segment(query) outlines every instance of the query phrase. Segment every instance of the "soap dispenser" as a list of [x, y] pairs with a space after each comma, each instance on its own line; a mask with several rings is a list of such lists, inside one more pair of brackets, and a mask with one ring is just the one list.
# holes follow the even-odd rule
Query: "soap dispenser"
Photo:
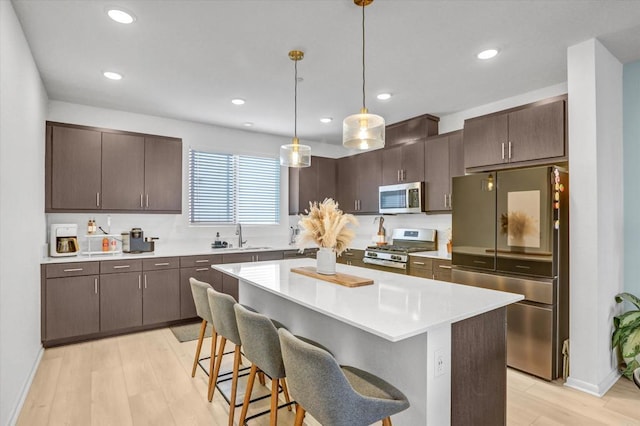
[[221, 246], [222, 244], [220, 239], [220, 235], [217, 231], [214, 243], [215, 246]]

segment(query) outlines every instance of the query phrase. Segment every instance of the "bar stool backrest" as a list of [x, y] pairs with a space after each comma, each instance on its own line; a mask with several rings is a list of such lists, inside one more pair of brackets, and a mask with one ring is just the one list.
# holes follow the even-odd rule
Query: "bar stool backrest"
[[196, 279], [192, 277], [189, 280], [194, 302], [196, 309], [197, 315], [204, 320], [212, 324], [212, 317], [209, 303], [207, 295], [207, 289], [212, 288], [210, 284]]
[[251, 362], [255, 364], [265, 373], [272, 378], [285, 378], [285, 369], [281, 353], [280, 343], [277, 330], [270, 318], [257, 312], [252, 312], [239, 304], [235, 304], [234, 308], [236, 316], [238, 330], [242, 341], [244, 354]]
[[292, 397], [299, 403], [317, 420], [324, 425], [353, 425], [360, 424], [361, 419], [357, 405], [354, 400], [354, 391], [334, 357], [327, 351], [305, 342], [297, 338], [286, 329], [278, 329], [283, 358], [287, 376], [287, 380]]
[[232, 296], [218, 292], [212, 288], [208, 288], [207, 294], [213, 322], [213, 326], [218, 334], [230, 341], [236, 345], [242, 345], [241, 338], [239, 334], [235, 315], [234, 306], [236, 302]]

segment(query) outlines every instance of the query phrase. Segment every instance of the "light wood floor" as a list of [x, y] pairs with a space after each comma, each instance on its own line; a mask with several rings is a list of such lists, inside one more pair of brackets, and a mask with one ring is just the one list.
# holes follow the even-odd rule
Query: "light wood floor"
[[[227, 425], [228, 406], [217, 390], [212, 404], [206, 401], [206, 375], [199, 369], [194, 379], [189, 376], [196, 342], [179, 343], [168, 328], [61, 347], [46, 349], [18, 421], [20, 426], [45, 425]], [[548, 383], [509, 369], [507, 425], [640, 425], [640, 390], [630, 381], [622, 379], [601, 399], [563, 386], [561, 382]], [[293, 425], [294, 414], [282, 408], [279, 412], [279, 425]], [[260, 426], [268, 424], [268, 416], [262, 416], [248, 424]], [[205, 339], [203, 354], [208, 353], [210, 339]], [[259, 404], [258, 411], [269, 407], [267, 400]], [[236, 422], [239, 415], [239, 408], [236, 413]]]

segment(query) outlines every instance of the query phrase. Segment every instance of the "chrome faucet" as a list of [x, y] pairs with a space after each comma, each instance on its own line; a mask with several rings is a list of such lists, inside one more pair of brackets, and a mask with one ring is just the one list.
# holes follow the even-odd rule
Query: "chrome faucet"
[[244, 246], [242, 245], [248, 241], [244, 240], [243, 242], [242, 231], [242, 227], [240, 223], [238, 223], [236, 227], [236, 231], [235, 234], [238, 235], [238, 247], [241, 248]]

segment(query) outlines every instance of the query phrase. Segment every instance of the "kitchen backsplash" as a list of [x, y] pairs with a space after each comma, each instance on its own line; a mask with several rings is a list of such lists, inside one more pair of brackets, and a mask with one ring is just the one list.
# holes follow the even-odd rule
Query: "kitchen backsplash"
[[[81, 252], [86, 250], [86, 233], [88, 219], [94, 218], [97, 226], [112, 234], [127, 232], [134, 227], [142, 228], [145, 237], [159, 237], [155, 247], [166, 245], [200, 245], [206, 250], [215, 239], [216, 233], [220, 232], [220, 239], [236, 246], [238, 238], [235, 234], [236, 227], [232, 225], [220, 226], [189, 226], [182, 215], [164, 214], [120, 214], [66, 213], [47, 213], [47, 234], [52, 223], [69, 223], [78, 225], [78, 234]], [[406, 214], [402, 215], [384, 215], [384, 225], [389, 243], [394, 228], [429, 228], [438, 230], [438, 252], [446, 255], [447, 229], [451, 227], [451, 214], [434, 215], [416, 214]], [[299, 216], [288, 216], [288, 221], [279, 225], [262, 226], [258, 225], [243, 225], [243, 239], [248, 240], [247, 245], [260, 246], [285, 246], [289, 244], [291, 227], [296, 228]], [[375, 242], [379, 223], [373, 219], [381, 216], [370, 216], [356, 216], [360, 225], [355, 229], [356, 237], [352, 245], [355, 248], [363, 248]], [[48, 235], [44, 235], [42, 240], [46, 246]], [[46, 256], [47, 247], [43, 247], [43, 256]], [[111, 225], [108, 230], [109, 217]]]

